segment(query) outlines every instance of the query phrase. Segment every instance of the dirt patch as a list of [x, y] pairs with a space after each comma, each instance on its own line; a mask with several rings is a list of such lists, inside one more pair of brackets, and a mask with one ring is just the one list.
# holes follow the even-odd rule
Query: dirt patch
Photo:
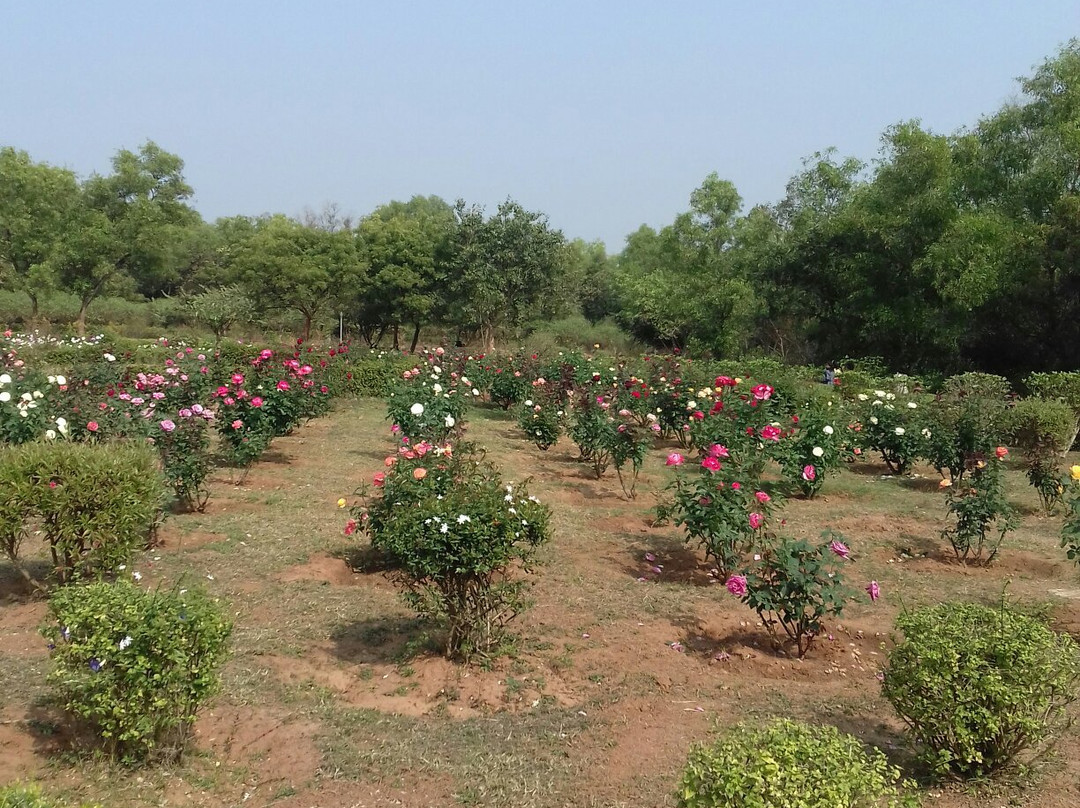
[[158, 532], [158, 540], [157, 547], [163, 550], [178, 551], [197, 549], [208, 544], [228, 541], [227, 537], [221, 534], [203, 531], [183, 531], [173, 522], [167, 521]]
[[41, 657], [47, 655], [46, 642], [38, 630], [48, 614], [47, 604], [43, 601], [30, 601], [0, 606], [0, 653], [7, 655], [21, 657]]
[[323, 554], [314, 556], [303, 564], [291, 567], [278, 575], [277, 580], [284, 582], [312, 581], [341, 586], [356, 585], [362, 582], [365, 577], [354, 572], [343, 559]]
[[242, 765], [249, 769], [234, 804], [239, 804], [247, 799], [244, 795], [260, 791], [265, 802], [272, 791], [283, 786], [298, 787], [311, 781], [317, 774], [321, 758], [315, 739], [320, 726], [314, 722], [296, 718], [288, 713], [249, 707], [223, 706], [203, 714], [196, 725], [196, 743], [223, 764]]

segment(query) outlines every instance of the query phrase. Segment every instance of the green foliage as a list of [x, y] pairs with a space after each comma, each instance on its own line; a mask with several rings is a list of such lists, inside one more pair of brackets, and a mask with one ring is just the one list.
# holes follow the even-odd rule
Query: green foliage
[[988, 566], [996, 556], [1006, 534], [1014, 528], [1015, 513], [1005, 495], [1001, 477], [1001, 459], [975, 454], [967, 459], [968, 476], [966, 480], [949, 488], [948, 501], [948, 512], [953, 523], [942, 532], [942, 536], [949, 541], [957, 558]]
[[883, 680], [883, 693], [906, 724], [923, 759], [936, 774], [966, 779], [990, 776], [1012, 765], [1022, 753], [1039, 751], [1065, 723], [1065, 707], [1074, 700], [1080, 671], [1080, 649], [1070, 637], [1053, 632], [1042, 622], [1015, 609], [1003, 601], [998, 608], [969, 603], [947, 603], [900, 614], [896, 624], [904, 636], [889, 653]]
[[[827, 617], [839, 618], [852, 592], [843, 582], [842, 559], [847, 550], [840, 537], [827, 533], [823, 542], [815, 545], [804, 539], [779, 538], [765, 546], [745, 577], [747, 592], [741, 599], [756, 612], [780, 649], [788, 642], [794, 643], [798, 658], [803, 658], [823, 629], [823, 620]], [[778, 626], [785, 632], [787, 642], [776, 632]]]
[[562, 432], [562, 425], [560, 417], [560, 411], [556, 409], [557, 404], [550, 404], [544, 405], [527, 400], [521, 407], [518, 418], [518, 425], [527, 436], [540, 450], [545, 451], [556, 444]]
[[60, 589], [49, 601], [52, 622], [42, 630], [50, 642], [54, 668], [48, 677], [65, 709], [88, 722], [113, 756], [126, 762], [144, 761], [152, 755], [171, 760], [179, 758], [189, 738], [197, 711], [218, 686], [218, 668], [224, 658], [231, 625], [218, 605], [196, 589], [146, 591], [128, 582], [98, 583]]
[[[759, 518], [764, 519], [776, 504], [772, 497], [734, 478], [739, 470], [735, 462], [730, 462], [722, 447], [717, 447], [694, 472], [679, 473], [672, 485], [674, 492], [671, 501], [657, 508], [659, 519], [670, 519], [684, 530], [687, 542], [695, 542], [718, 569], [723, 578], [743, 566], [759, 539], [760, 526], [752, 524]], [[685, 462], [681, 455], [674, 453], [668, 459], [669, 465], [679, 466]]]
[[187, 299], [187, 305], [196, 321], [205, 325], [219, 341], [225, 336], [233, 325], [250, 321], [255, 305], [237, 285], [230, 285], [206, 290]]
[[129, 561], [133, 553], [148, 543], [166, 497], [164, 482], [158, 470], [156, 457], [149, 447], [127, 444], [70, 444], [64, 441], [0, 447], [0, 546], [9, 559], [20, 568], [20, 547], [35, 525], [51, 553], [56, 577], [63, 583], [85, 575], [112, 572]]
[[462, 452], [455, 454], [439, 449], [397, 462], [385, 476], [382, 495], [359, 517], [374, 544], [394, 561], [393, 578], [403, 587], [405, 599], [421, 616], [445, 622], [448, 628], [445, 650], [449, 657], [465, 660], [490, 653], [501, 641], [505, 627], [525, 606], [526, 575], [533, 571], [536, 550], [549, 539], [549, 509], [528, 493], [527, 484], [504, 484], [493, 466]]
[[430, 357], [427, 363], [422, 363], [405, 372], [402, 379], [395, 383], [387, 399], [387, 417], [397, 432], [412, 442], [422, 441], [441, 442], [461, 429], [464, 425], [468, 402], [457, 378], [445, 373], [435, 357]]
[[[66, 808], [67, 804], [45, 796], [37, 786], [16, 784], [0, 787], [0, 808]], [[85, 806], [85, 808], [91, 808], [91, 806]]]
[[1068, 513], [1061, 532], [1061, 545], [1067, 552], [1067, 557], [1080, 565], [1080, 465], [1075, 465], [1070, 468], [1068, 483], [1068, 492], [1065, 498], [1068, 506]]
[[922, 433], [925, 438], [924, 456], [944, 476], [946, 469], [953, 483], [960, 482], [966, 471], [968, 458], [976, 454], [989, 454], [1001, 443], [1008, 432], [1009, 411], [1006, 407], [1007, 380], [985, 374], [969, 373], [947, 379], [943, 392], [922, 407], [922, 415], [926, 431]]
[[168, 418], [159, 422], [160, 431], [153, 440], [161, 460], [162, 470], [166, 480], [172, 487], [179, 505], [183, 510], [203, 512], [210, 493], [205, 484], [212, 464], [209, 422], [207, 418], [209, 411], [197, 413], [186, 407], [180, 409], [175, 421]]
[[1070, 406], [1060, 400], [1050, 399], [1030, 398], [1019, 401], [1010, 413], [1011, 430], [1014, 442], [1023, 451], [1029, 481], [1036, 490], [1046, 512], [1050, 513], [1061, 500], [1063, 489], [1061, 478], [1062, 457], [1068, 450], [1075, 437], [1076, 427], [1076, 416]]
[[927, 428], [924, 424], [918, 403], [906, 396], [899, 397], [891, 392], [879, 389], [869, 394], [863, 393], [857, 394], [857, 409], [860, 441], [864, 449], [879, 452], [885, 463], [894, 474], [905, 474], [909, 469], [926, 451]]
[[911, 784], [902, 781], [900, 771], [889, 764], [883, 753], [875, 749], [868, 751], [857, 739], [830, 726], [815, 726], [787, 719], [775, 719], [763, 725], [737, 724], [713, 743], [693, 747], [676, 794], [678, 808], [915, 808], [919, 803]]

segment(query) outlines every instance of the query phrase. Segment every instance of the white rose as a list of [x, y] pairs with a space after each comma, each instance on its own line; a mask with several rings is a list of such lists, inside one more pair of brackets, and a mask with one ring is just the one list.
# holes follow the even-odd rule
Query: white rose
[[474, 388], [472, 391], [472, 395], [477, 397], [480, 396], [480, 392], [478, 389]]
[[0, 375], [0, 385], [5, 385], [11, 383], [12, 379], [10, 375], [5, 373], [5, 374]]
[[443, 389], [441, 385], [436, 383], [432, 387], [433, 391], [437, 394], [441, 393]]
[[931, 438], [932, 434], [931, 432], [928, 428], [924, 428], [921, 433], [924, 437], [928, 439]]
[[453, 416], [448, 414], [445, 418], [444, 423], [447, 428], [453, 428], [456, 422]]
[[116, 357], [110, 353], [106, 353], [102, 355], [104, 359], [109, 362], [113, 362], [116, 361]]
[[819, 458], [824, 455], [824, 451], [822, 447], [813, 447], [812, 452], [813, 456]]
[[0, 402], [8, 402], [11, 398], [11, 394], [7, 391], [2, 391], [4, 392], [0, 392]]
[[878, 425], [878, 421], [877, 417], [871, 417], [870, 419], [870, 423], [874, 425]]
[[890, 392], [886, 394], [885, 398], [890, 401], [895, 399], [896, 398], [895, 394]]
[[894, 431], [897, 436], [901, 436], [905, 434], [905, 429], [902, 427], [896, 427]]
[[860, 401], [864, 402], [868, 400], [868, 396], [864, 393], [860, 393], [857, 397], [859, 401]]
[[54, 430], [50, 429], [45, 432], [46, 439], [51, 440], [55, 439], [57, 434]]
[[420, 403], [415, 403], [411, 406], [410, 411], [413, 415], [418, 416], [422, 415], [424, 411], [424, 406]]
[[532, 407], [534, 402], [530, 399], [524, 402], [525, 407]]
[[61, 386], [63, 386], [67, 384], [66, 376], [61, 375], [56, 376], [56, 383]]
[[823, 432], [827, 435], [831, 435], [834, 433], [834, 429], [831, 425], [827, 425], [823, 427]]
[[881, 400], [877, 399], [872, 402], [872, 406], [881, 406], [885, 403]]
[[909, 402], [907, 405], [908, 408], [913, 410], [917, 408], [917, 406], [918, 406], [916, 402]]
[[874, 393], [875, 397], [879, 398], [883, 398], [886, 397], [886, 392], [882, 390], [875, 390]]

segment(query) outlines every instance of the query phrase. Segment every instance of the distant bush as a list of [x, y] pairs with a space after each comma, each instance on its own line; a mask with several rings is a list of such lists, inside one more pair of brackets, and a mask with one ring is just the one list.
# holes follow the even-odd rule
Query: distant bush
[[1021, 754], [1043, 747], [1065, 723], [1065, 707], [1075, 699], [1080, 678], [1080, 649], [1069, 636], [1053, 632], [1042, 622], [1003, 603], [995, 608], [971, 603], [945, 603], [899, 615], [896, 625], [904, 636], [890, 652], [884, 671], [883, 693], [907, 725], [921, 757], [935, 773], [964, 779], [991, 775], [1013, 764]]
[[224, 658], [231, 627], [220, 607], [196, 589], [146, 591], [126, 581], [113, 584], [101, 582], [61, 589], [49, 601], [53, 622], [42, 631], [49, 640], [54, 668], [49, 678], [66, 710], [89, 722], [113, 756], [126, 762], [141, 762], [153, 756], [169, 760], [178, 760], [186, 744], [198, 710], [219, 684], [217, 669]]
[[542, 355], [554, 355], [560, 350], [582, 350], [594, 353], [598, 344], [605, 353], [622, 354], [640, 354], [641, 346], [635, 339], [611, 320], [602, 320], [596, 323], [591, 323], [585, 318], [578, 315], [562, 319], [535, 325], [533, 329], [523, 340], [523, 345], [526, 352]]
[[167, 494], [154, 451], [147, 446], [127, 444], [74, 444], [61, 441], [0, 447], [0, 548], [21, 571], [20, 546], [35, 527], [51, 552], [56, 578], [63, 583], [90, 574], [111, 572], [130, 561], [132, 554], [149, 542]]
[[815, 726], [787, 719], [776, 719], [764, 725], [738, 724], [711, 745], [696, 746], [692, 751], [676, 794], [678, 808], [850, 808], [904, 808], [918, 805], [917, 797], [879, 750], [868, 751], [857, 739], [830, 726]]
[[1027, 467], [1028, 480], [1038, 493], [1045, 511], [1049, 512], [1060, 502], [1063, 493], [1062, 476], [1062, 458], [1069, 448], [1075, 436], [1076, 428], [1076, 417], [1072, 409], [1063, 400], [1031, 398], [1020, 401], [1010, 413], [1010, 426], [1014, 444], [1022, 450]]

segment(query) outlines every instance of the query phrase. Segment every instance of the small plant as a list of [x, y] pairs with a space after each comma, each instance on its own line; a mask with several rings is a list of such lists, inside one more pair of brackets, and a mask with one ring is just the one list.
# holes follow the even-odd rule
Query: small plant
[[617, 425], [611, 446], [611, 458], [616, 470], [619, 481], [625, 496], [629, 499], [636, 498], [636, 487], [639, 474], [653, 442], [652, 432], [633, 423], [625, 422]]
[[202, 512], [209, 498], [206, 482], [211, 466], [210, 436], [208, 426], [213, 417], [213, 411], [196, 405], [197, 412], [188, 407], [181, 408], [174, 418], [163, 418], [158, 422], [159, 432], [153, 439], [160, 457], [165, 478], [172, 487], [178, 504], [184, 510]]
[[614, 417], [610, 413], [610, 403], [605, 395], [593, 397], [591, 393], [586, 393], [577, 401], [574, 410], [573, 422], [568, 431], [570, 436], [579, 449], [581, 461], [590, 463], [596, 476], [599, 480], [610, 465], [612, 448], [616, 437], [616, 425]]
[[[777, 649], [786, 650], [787, 643], [793, 643], [799, 659], [808, 653], [816, 637], [822, 633], [824, 618], [841, 616], [847, 600], [853, 593], [844, 585], [841, 564], [850, 551], [843, 542], [832, 534], [825, 534], [828, 540], [816, 545], [804, 539], [780, 538], [760, 553], [760, 558], [745, 576], [731, 576], [727, 582], [728, 589], [756, 612], [772, 637]], [[787, 640], [777, 632], [777, 627], [782, 629]]]
[[54, 668], [49, 678], [66, 710], [86, 720], [104, 742], [110, 755], [125, 762], [142, 762], [153, 756], [173, 761], [180, 758], [199, 708], [218, 685], [217, 669], [223, 659], [231, 626], [216, 604], [196, 590], [146, 591], [126, 581], [113, 584], [101, 582], [61, 589], [50, 599], [51, 622], [42, 632], [49, 639]]
[[907, 725], [922, 758], [937, 775], [966, 779], [992, 775], [1012, 765], [1022, 753], [1039, 751], [1065, 723], [1065, 707], [1075, 699], [1080, 669], [1080, 648], [1069, 636], [1052, 631], [1042, 622], [1009, 606], [1004, 599], [997, 608], [970, 603], [947, 603], [901, 614], [895, 623], [904, 636], [889, 653], [883, 676], [883, 693]]
[[990, 565], [998, 552], [1006, 534], [1014, 528], [1014, 513], [1005, 496], [1001, 478], [1001, 453], [992, 460], [978, 454], [968, 457], [968, 475], [963, 484], [949, 487], [948, 504], [949, 515], [956, 521], [941, 533], [950, 543], [958, 559], [984, 565]]
[[562, 431], [562, 425], [560, 419], [561, 412], [555, 403], [536, 403], [532, 400], [526, 400], [519, 413], [518, 425], [533, 443], [542, 451], [546, 451], [557, 443]]
[[914, 462], [926, 452], [926, 436], [918, 402], [906, 398], [898, 399], [896, 394], [882, 390], [876, 390], [871, 394], [858, 394], [859, 408], [859, 434], [864, 448], [878, 452], [892, 473], [899, 475], [907, 473]]
[[[761, 539], [760, 532], [770, 511], [776, 504], [775, 498], [734, 478], [741, 470], [729, 457], [726, 447], [715, 444], [698, 464], [697, 473], [679, 473], [672, 485], [674, 491], [671, 501], [657, 508], [658, 519], [671, 521], [684, 528], [687, 542], [695, 541], [725, 577], [743, 566], [755, 546]], [[679, 468], [688, 461], [681, 453], [671, 453], [666, 464]]]
[[898, 769], [890, 765], [880, 749], [867, 750], [857, 739], [830, 726], [815, 726], [787, 719], [775, 719], [764, 725], [737, 724], [714, 743], [693, 748], [676, 795], [678, 808], [837, 808], [853, 806], [871, 808], [915, 808], [919, 802], [912, 785], [902, 780]]
[[1080, 565], [1080, 465], [1075, 465], [1070, 468], [1069, 477], [1069, 493], [1066, 500], [1069, 511], [1062, 528], [1061, 545], [1066, 551], [1067, 557]]

